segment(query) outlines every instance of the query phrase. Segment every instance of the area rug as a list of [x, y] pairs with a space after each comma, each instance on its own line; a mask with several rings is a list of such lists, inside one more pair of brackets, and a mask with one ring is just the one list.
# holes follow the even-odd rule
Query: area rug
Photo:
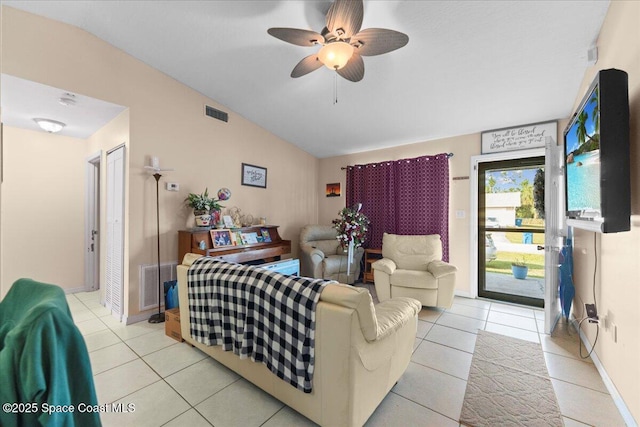
[[553, 387], [548, 374], [542, 349], [540, 344], [479, 330], [469, 376], [460, 421], [461, 425], [475, 427], [492, 426], [563, 426], [563, 422]]

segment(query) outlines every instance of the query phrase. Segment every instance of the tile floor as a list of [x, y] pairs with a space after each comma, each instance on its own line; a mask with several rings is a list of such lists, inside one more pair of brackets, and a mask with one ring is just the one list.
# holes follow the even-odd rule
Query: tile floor
[[[85, 338], [90, 355], [99, 403], [135, 403], [134, 413], [102, 414], [103, 426], [190, 426], [311, 426], [315, 424], [196, 349], [165, 336], [163, 324], [150, 324], [146, 322], [125, 326], [115, 320], [98, 302], [98, 296], [96, 292], [68, 295], [67, 299], [77, 325]], [[593, 364], [578, 357], [578, 334], [565, 323], [560, 323], [553, 337], [543, 334], [543, 311], [492, 302], [457, 297], [449, 310], [423, 309], [420, 314], [414, 353], [407, 371], [369, 419], [366, 426], [458, 426], [477, 330], [481, 329], [541, 343], [548, 368], [566, 426], [624, 426], [623, 421]]]

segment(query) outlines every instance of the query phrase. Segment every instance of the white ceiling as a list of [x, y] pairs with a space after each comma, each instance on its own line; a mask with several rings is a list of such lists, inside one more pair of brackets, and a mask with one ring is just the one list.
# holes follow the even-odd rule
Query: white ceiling
[[385, 55], [365, 58], [365, 79], [355, 84], [338, 77], [338, 103], [333, 105], [334, 73], [325, 67], [296, 80], [288, 76], [299, 60], [319, 49], [294, 46], [271, 37], [266, 32], [269, 27], [292, 27], [320, 31], [324, 26], [324, 16], [331, 2], [327, 1], [3, 1], [4, 4], [78, 26], [213, 99], [309, 153], [321, 158], [517, 125], [569, 117], [587, 66], [587, 51], [594, 45], [609, 5], [608, 1], [364, 1], [363, 29], [377, 27], [393, 29], [409, 35], [408, 46]]
[[[4, 74], [0, 78], [1, 86], [0, 90], [2, 95], [1, 103], [3, 123], [9, 126], [33, 130], [41, 130], [33, 118], [43, 118], [58, 121], [67, 125], [56, 134], [85, 139], [93, 134], [122, 112], [126, 107], [89, 97], [69, 92], [63, 89], [55, 88], [31, 81]], [[72, 99], [76, 103], [72, 105], [64, 105], [59, 102], [60, 98]]]

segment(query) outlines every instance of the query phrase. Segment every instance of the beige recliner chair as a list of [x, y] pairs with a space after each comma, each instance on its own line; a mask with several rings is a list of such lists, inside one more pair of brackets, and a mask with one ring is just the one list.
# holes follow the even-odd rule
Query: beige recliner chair
[[453, 301], [455, 286], [456, 267], [442, 261], [442, 243], [439, 235], [398, 235], [383, 233], [382, 254], [383, 258], [373, 263], [375, 289], [380, 303], [392, 297], [410, 297], [419, 300], [423, 306], [432, 306], [444, 308], [450, 308]]
[[358, 278], [360, 274], [360, 264], [364, 251], [362, 247], [355, 249], [349, 276], [347, 273], [348, 260], [347, 253], [341, 246], [337, 238], [337, 232], [332, 226], [324, 225], [308, 225], [302, 228], [300, 236], [300, 255], [301, 275], [307, 277], [335, 280], [341, 283], [353, 284]]

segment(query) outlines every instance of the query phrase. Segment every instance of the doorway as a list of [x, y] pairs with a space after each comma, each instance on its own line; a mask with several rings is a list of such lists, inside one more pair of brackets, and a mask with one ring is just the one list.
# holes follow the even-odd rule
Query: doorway
[[100, 289], [100, 238], [99, 234], [100, 222], [100, 171], [101, 153], [99, 152], [87, 158], [86, 168], [85, 229], [85, 289], [88, 291], [94, 291]]
[[478, 269], [478, 296], [487, 298], [538, 307], [544, 307], [545, 291], [545, 260], [544, 245], [545, 237], [544, 202], [539, 201], [544, 198], [544, 191], [534, 191], [534, 189], [544, 188], [545, 156], [495, 160], [478, 163], [477, 195], [478, 241], [477, 263]]

